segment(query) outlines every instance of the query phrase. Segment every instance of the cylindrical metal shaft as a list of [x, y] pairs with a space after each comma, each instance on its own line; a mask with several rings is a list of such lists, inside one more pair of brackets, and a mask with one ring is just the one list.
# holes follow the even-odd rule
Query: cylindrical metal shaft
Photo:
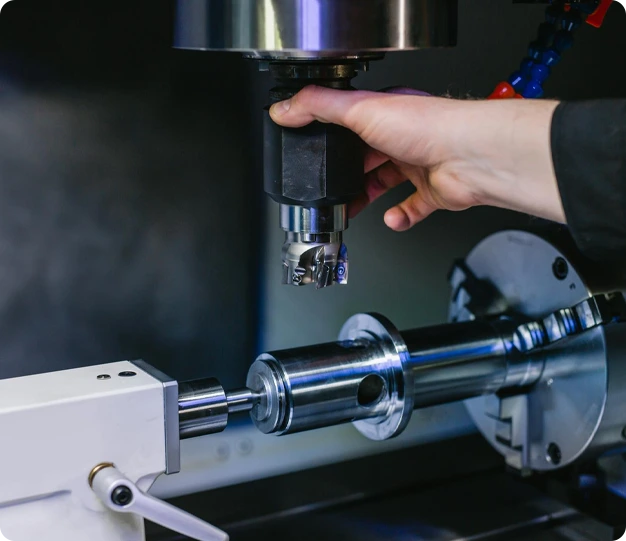
[[476, 322], [438, 326], [401, 332], [409, 354], [408, 367], [412, 375], [414, 404], [415, 408], [447, 403], [498, 391], [505, 382], [507, 370], [506, 344], [501, 335], [489, 323]]
[[502, 320], [497, 322], [477, 321], [449, 324], [400, 332], [409, 353], [408, 366], [412, 374], [414, 390], [414, 407], [419, 408], [463, 400], [485, 394], [491, 394], [505, 388], [532, 385], [541, 375], [541, 364], [534, 356], [524, 355], [511, 347], [511, 337], [518, 323]]
[[462, 400], [512, 387], [532, 385], [540, 376], [543, 364], [541, 360], [521, 353], [513, 346], [517, 323], [509, 320], [463, 322], [399, 332], [381, 316], [360, 314], [348, 320], [341, 334], [342, 341], [262, 354], [249, 370], [246, 388], [227, 393], [216, 379], [206, 379], [181, 384], [179, 390], [180, 436], [186, 438], [219, 432], [226, 427], [229, 413], [250, 411], [256, 425], [264, 433], [286, 434], [354, 421], [360, 430], [373, 439], [385, 439], [400, 433], [407, 424], [413, 409]]
[[338, 424], [361, 419], [383, 415], [387, 408], [379, 405], [385, 393], [385, 382], [379, 374], [385, 362], [384, 350], [376, 343], [365, 341], [330, 343], [282, 351], [262, 355], [252, 366], [248, 375], [247, 385], [263, 396], [251, 415], [259, 429], [266, 433], [290, 433]]
[[223, 388], [217, 379], [211, 378], [179, 383], [179, 427], [181, 440], [204, 435], [219, 432], [225, 429], [228, 419], [228, 406], [226, 396]]
[[207, 378], [179, 384], [179, 430], [181, 439], [185, 439], [220, 432], [226, 428], [230, 413], [243, 412], [251, 410], [260, 397], [248, 389], [241, 389], [226, 393], [218, 380], [214, 378]]
[[231, 413], [246, 412], [251, 410], [260, 398], [258, 394], [247, 388], [236, 390], [226, 394], [228, 408], [228, 412]]
[[[523, 355], [512, 346], [512, 338], [518, 323], [502, 319], [494, 322], [480, 321], [449, 324], [397, 333], [386, 324], [377, 328], [376, 323], [385, 320], [379, 316], [360, 315], [348, 321], [341, 336], [350, 340], [264, 354], [254, 364], [250, 370], [247, 385], [262, 396], [250, 415], [262, 432], [283, 434], [354, 421], [372, 437], [382, 439], [398, 434], [406, 425], [412, 409], [462, 400], [512, 387], [533, 384], [540, 375], [542, 363], [531, 357]], [[392, 425], [383, 429], [379, 426], [384, 420], [394, 418]]]

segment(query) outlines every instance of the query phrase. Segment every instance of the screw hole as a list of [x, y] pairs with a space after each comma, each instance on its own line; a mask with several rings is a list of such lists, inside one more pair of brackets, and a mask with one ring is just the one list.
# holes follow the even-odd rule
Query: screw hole
[[547, 461], [555, 465], [559, 465], [562, 459], [562, 454], [560, 449], [558, 445], [554, 443], [550, 443], [547, 448], [547, 453], [546, 457]]
[[555, 277], [559, 280], [565, 280], [568, 274], [569, 270], [568, 264], [566, 260], [561, 257], [557, 257], [553, 263], [552, 268], [553, 273]]
[[357, 399], [360, 406], [369, 407], [379, 403], [385, 392], [385, 384], [382, 378], [374, 373], [365, 377], [359, 384], [357, 395]]
[[130, 371], [124, 371], [117, 374], [121, 377], [126, 377], [124, 378], [136, 376], [137, 375], [136, 372]]
[[111, 379], [111, 376], [107, 374], [101, 374], [97, 376], [97, 380], [106, 380]]

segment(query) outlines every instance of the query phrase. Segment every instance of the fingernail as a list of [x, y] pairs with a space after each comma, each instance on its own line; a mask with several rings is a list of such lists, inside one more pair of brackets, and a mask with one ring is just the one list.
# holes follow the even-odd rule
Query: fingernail
[[273, 116], [282, 116], [290, 110], [291, 106], [291, 98], [283, 101], [273, 104], [270, 109], [270, 114]]
[[396, 231], [400, 231], [404, 230], [408, 228], [410, 224], [408, 218], [405, 213], [401, 210], [396, 208], [392, 208], [385, 213], [384, 217], [384, 221], [387, 226], [391, 229]]

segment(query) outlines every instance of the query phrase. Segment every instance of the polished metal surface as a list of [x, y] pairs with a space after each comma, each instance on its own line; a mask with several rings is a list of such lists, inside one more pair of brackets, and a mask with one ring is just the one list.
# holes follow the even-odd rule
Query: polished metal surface
[[518, 368], [528, 366], [530, 361], [518, 359], [519, 353], [512, 346], [513, 334], [518, 325], [516, 321], [505, 319], [493, 322], [479, 321], [444, 325], [399, 333], [383, 316], [372, 314], [356, 314], [345, 323], [337, 342], [262, 354], [249, 371], [247, 386], [260, 395], [261, 399], [252, 411], [252, 417], [259, 429], [266, 433], [285, 434], [353, 421], [358, 430], [371, 439], [384, 440], [400, 434], [406, 426], [414, 408], [447, 403], [523, 385], [530, 385], [541, 375], [541, 368], [532, 372]]
[[256, 393], [247, 388], [237, 390], [226, 393], [226, 396], [229, 414], [233, 413], [246, 412], [251, 411], [256, 404], [260, 399], [260, 396]]
[[334, 233], [343, 231], [348, 228], [348, 218], [347, 205], [324, 206], [317, 208], [304, 207], [302, 206], [281, 204], [279, 209], [280, 215], [280, 226], [284, 231], [289, 232], [315, 234]]
[[406, 426], [414, 408], [446, 403], [500, 390], [506, 385], [518, 385], [519, 379], [508, 377], [507, 338], [509, 343], [515, 323], [505, 321], [498, 327], [487, 323], [475, 322], [439, 326], [400, 333], [383, 316], [359, 313], [348, 320], [340, 333], [339, 342], [269, 353], [260, 356], [250, 369], [247, 385], [262, 397], [251, 413], [254, 421], [264, 433], [285, 434], [353, 421], [356, 427], [370, 439], [383, 440], [400, 434]]
[[377, 341], [384, 354], [378, 374], [385, 382], [386, 392], [383, 403], [384, 407], [383, 415], [355, 422], [354, 426], [365, 436], [373, 440], [384, 440], [398, 435], [404, 431], [411, 417], [413, 408], [413, 385], [411, 372], [407, 369], [408, 353], [406, 346], [395, 326], [386, 318], [378, 314], [356, 314], [347, 320], [339, 334], [339, 340], [372, 341]]
[[[604, 346], [606, 350], [606, 367], [608, 378], [606, 390], [606, 396], [601, 420], [592, 440], [583, 452], [583, 457], [594, 457], [607, 452], [626, 451], [626, 323], [615, 323], [598, 330], [598, 334], [603, 331]], [[588, 362], [581, 370], [581, 377], [585, 372], [593, 374], [602, 370]], [[589, 342], [581, 347], [589, 346]], [[577, 357], [582, 356], [577, 351]]]
[[179, 408], [180, 438], [185, 439], [220, 432], [226, 428], [228, 420], [229, 411], [227, 398], [223, 388], [217, 379], [210, 378], [180, 383], [178, 400]]
[[387, 397], [389, 393], [387, 383], [379, 374], [385, 374], [387, 366], [386, 352], [377, 342], [366, 340], [345, 341], [264, 354], [259, 357], [250, 370], [247, 385], [267, 398], [252, 410], [252, 418], [259, 429], [266, 433], [287, 434], [373, 417], [378, 418], [385, 416], [389, 406]]
[[176, 22], [174, 46], [182, 49], [239, 51], [256, 58], [316, 58], [327, 57], [342, 58], [360, 57], [390, 51], [454, 45], [456, 41], [457, 0], [178, 0], [176, 7]]
[[408, 368], [411, 372], [414, 386], [414, 407], [426, 407], [461, 400], [471, 397], [497, 392], [505, 386], [514, 385], [514, 381], [507, 377], [509, 364], [507, 356], [507, 338], [492, 323], [478, 321], [465, 324], [452, 324], [401, 332], [409, 353]]
[[[605, 328], [599, 327], [572, 338], [564, 339], [541, 351], [546, 363], [539, 380], [524, 394], [499, 398], [494, 395], [477, 397], [466, 402], [469, 413], [482, 433], [497, 450], [504, 455], [509, 465], [518, 469], [549, 470], [569, 464], [593, 448], [592, 443], [598, 431], [606, 404], [608, 379]], [[565, 256], [552, 245], [535, 235], [517, 231], [507, 231], [491, 236], [479, 244], [466, 259], [466, 264], [478, 279], [487, 281], [495, 287], [506, 301], [508, 310], [535, 319], [541, 319], [551, 313], [579, 303], [592, 294], [571, 262], [566, 280], [556, 278], [552, 269], [555, 259]], [[452, 302], [467, 302], [471, 300], [455, 291]], [[453, 306], [450, 313], [469, 315], [461, 306]], [[619, 442], [613, 437], [612, 445]]]
[[282, 249], [283, 271], [283, 284], [298, 286], [314, 284], [318, 290], [335, 284], [345, 285], [348, 281], [348, 254], [346, 245], [342, 242], [342, 233], [316, 234], [288, 232]]
[[279, 204], [280, 226], [286, 233], [286, 237], [282, 252], [283, 262], [283, 284], [299, 286], [313, 284], [319, 289], [338, 283], [344, 285], [348, 280], [348, 264], [347, 249], [342, 240], [342, 232], [348, 228], [347, 205], [322, 206], [318, 208]]

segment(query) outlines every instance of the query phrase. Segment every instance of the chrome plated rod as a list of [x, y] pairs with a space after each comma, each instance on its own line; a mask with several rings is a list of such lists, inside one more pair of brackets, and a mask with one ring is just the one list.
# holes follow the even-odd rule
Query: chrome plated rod
[[253, 408], [259, 401], [261, 397], [259, 393], [256, 393], [247, 388], [242, 388], [226, 393], [226, 397], [229, 413], [247, 412], [253, 409]]
[[179, 383], [179, 430], [181, 439], [185, 439], [220, 432], [226, 428], [229, 410], [225, 393], [223, 388], [217, 379], [211, 378]]
[[522, 354], [512, 347], [512, 338], [518, 323], [506, 320], [493, 321], [476, 321], [449, 324], [401, 332], [409, 354], [408, 367], [412, 375], [413, 383], [414, 409], [463, 400], [486, 394], [491, 394], [506, 388], [531, 385], [540, 377], [543, 364], [536, 356]]

